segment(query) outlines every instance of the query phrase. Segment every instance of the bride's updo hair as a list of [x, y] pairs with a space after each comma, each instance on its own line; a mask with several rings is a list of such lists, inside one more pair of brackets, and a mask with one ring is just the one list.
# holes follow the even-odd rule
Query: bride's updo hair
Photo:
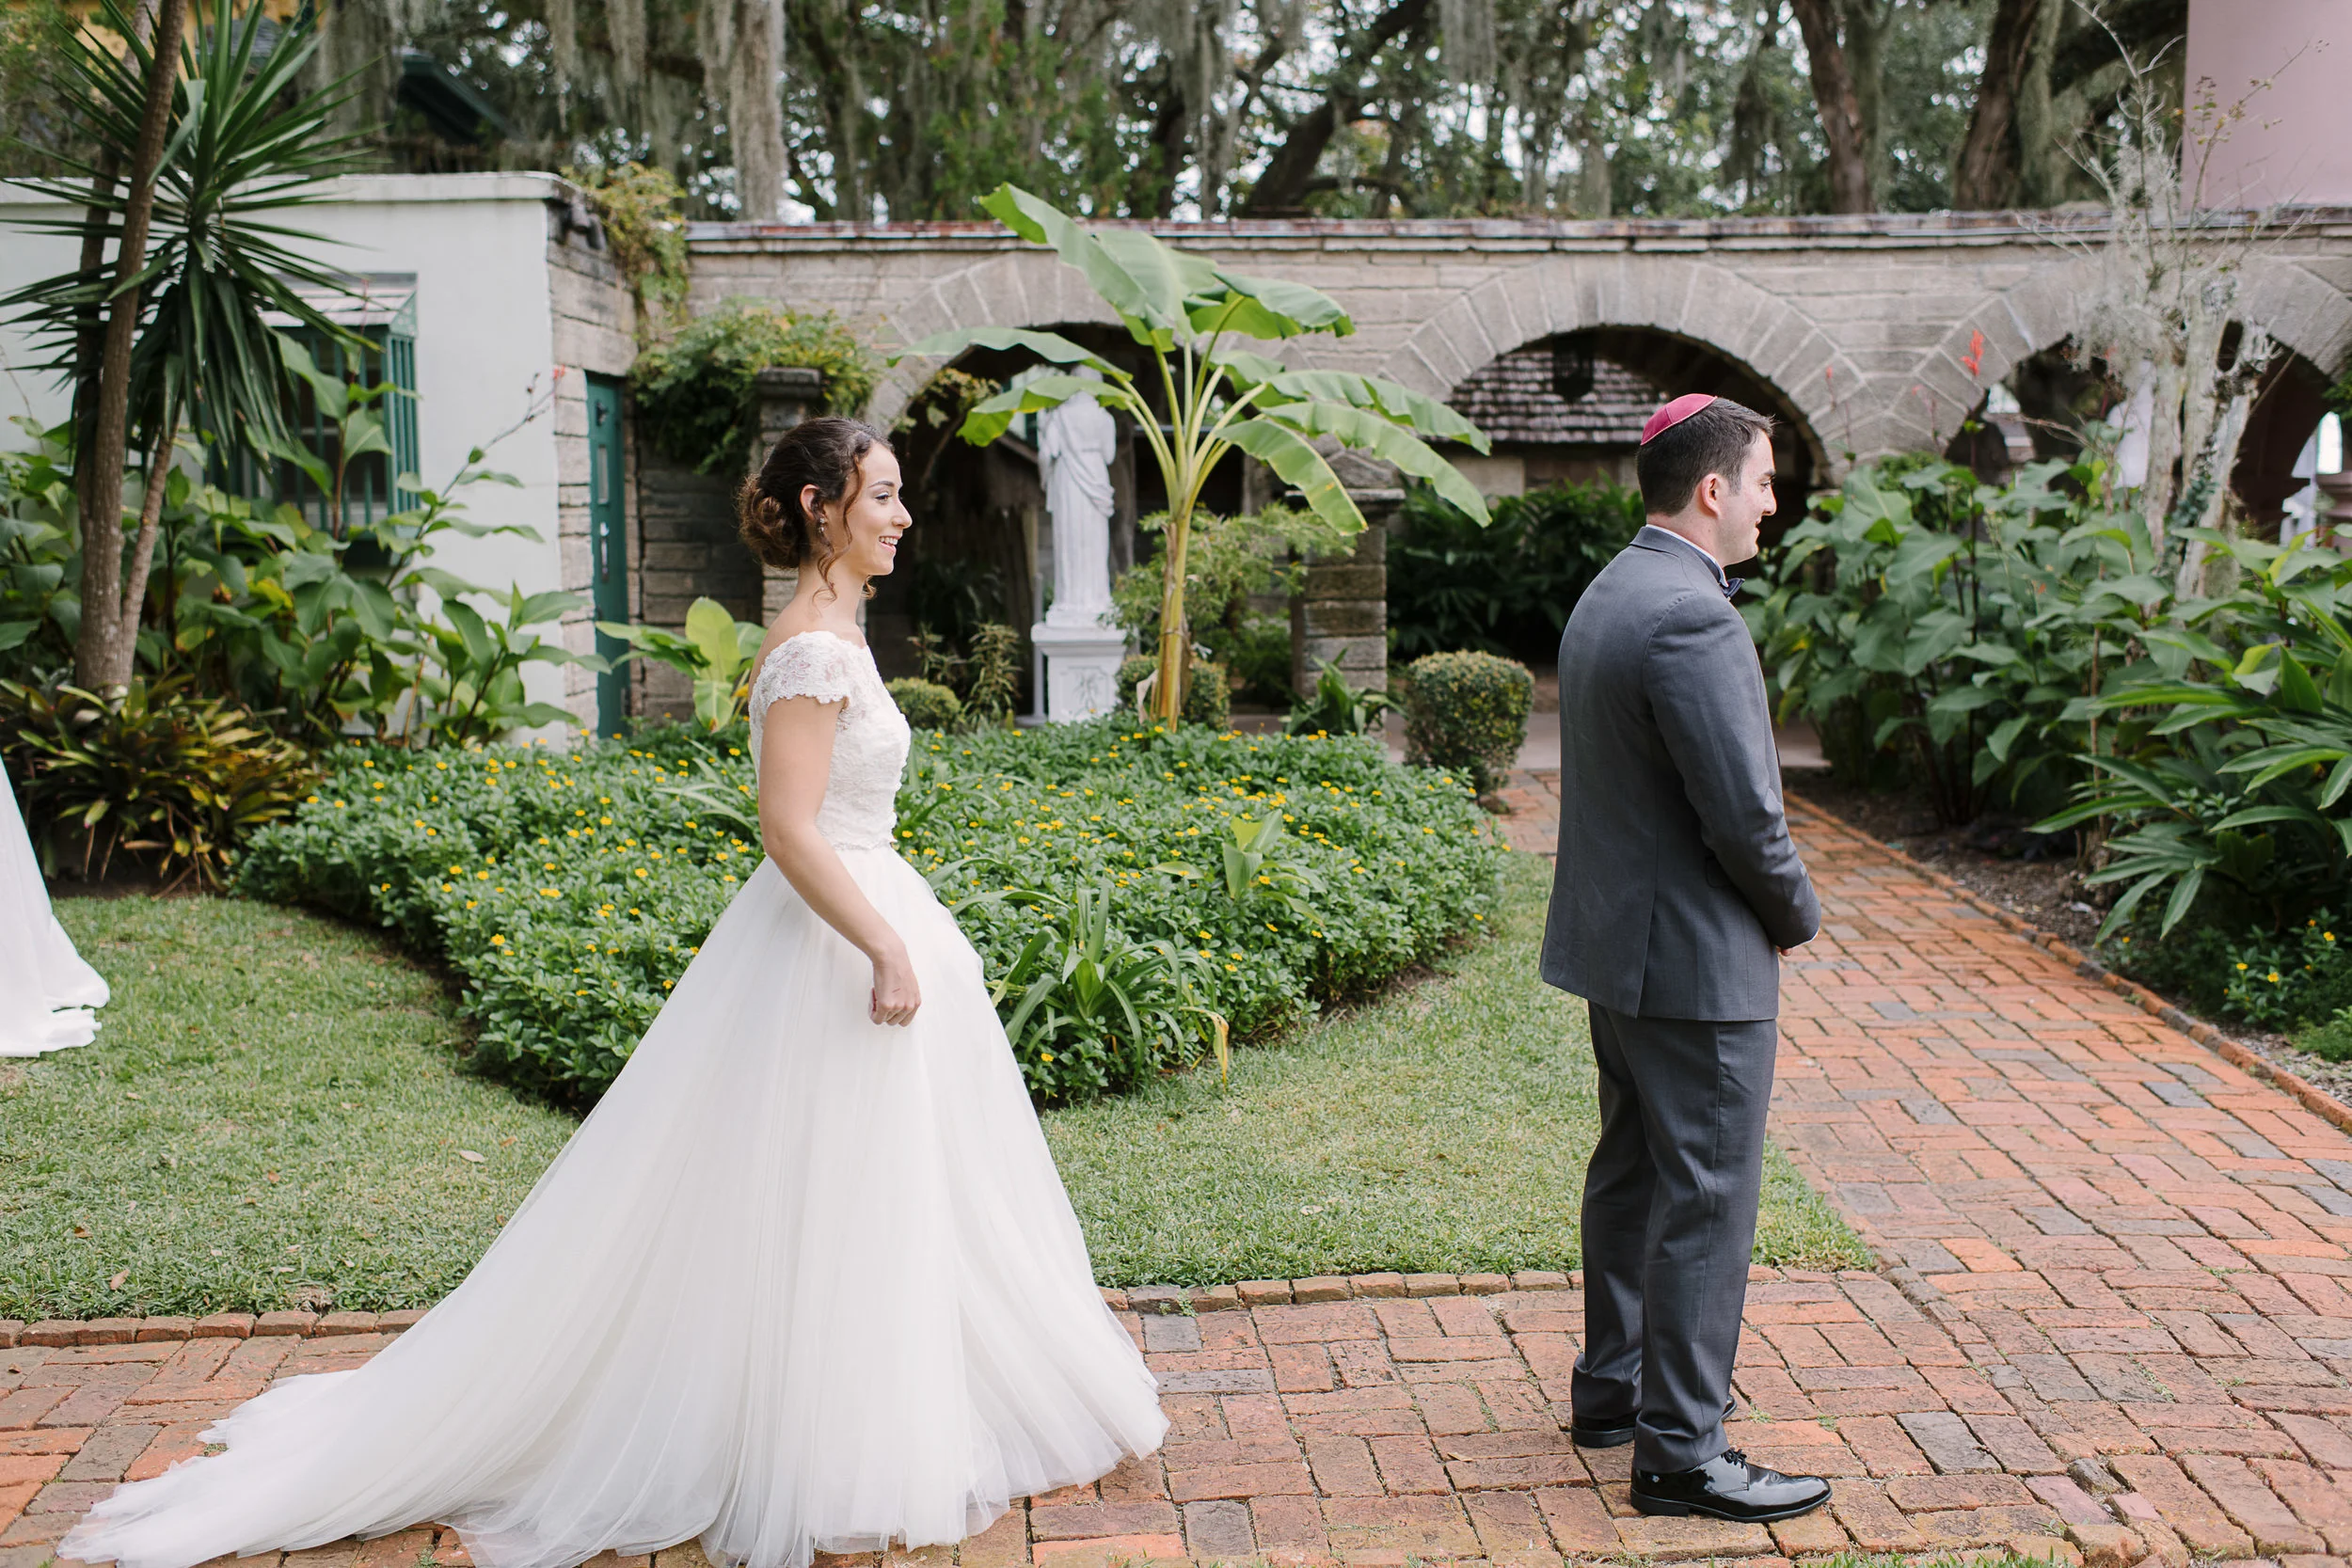
[[829, 582], [829, 567], [849, 543], [844, 530], [828, 539], [819, 537], [818, 520], [803, 511], [803, 488], [813, 485], [827, 503], [846, 505], [858, 490], [864, 458], [876, 448], [888, 445], [871, 427], [851, 419], [826, 416], [807, 419], [787, 431], [738, 495], [739, 528], [741, 540], [763, 563], [783, 569], [810, 565]]

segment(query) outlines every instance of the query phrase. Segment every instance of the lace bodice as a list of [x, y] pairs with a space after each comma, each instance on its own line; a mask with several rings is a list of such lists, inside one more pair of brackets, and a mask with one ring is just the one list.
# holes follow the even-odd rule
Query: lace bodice
[[825, 630], [792, 635], [771, 651], [754, 679], [749, 695], [751, 744], [756, 780], [766, 709], [774, 700], [806, 695], [825, 703], [841, 702], [827, 790], [816, 819], [820, 833], [836, 848], [883, 847], [893, 844], [896, 797], [911, 745], [911, 728], [884, 686], [868, 649]]

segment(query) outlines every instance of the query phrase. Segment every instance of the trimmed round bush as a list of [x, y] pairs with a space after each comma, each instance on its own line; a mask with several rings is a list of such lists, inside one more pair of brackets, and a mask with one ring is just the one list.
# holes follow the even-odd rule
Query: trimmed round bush
[[946, 730], [953, 727], [962, 715], [962, 705], [953, 690], [946, 686], [914, 677], [902, 677], [887, 682], [885, 688], [912, 727], [918, 729]]
[[[1225, 664], [1195, 657], [1190, 668], [1190, 675], [1182, 716], [1185, 721], [1223, 728], [1228, 724], [1231, 705], [1231, 682]], [[1155, 656], [1140, 655], [1125, 659], [1119, 672], [1118, 684], [1121, 705], [1132, 711], [1140, 684], [1159, 668]]]
[[1405, 703], [1408, 762], [1467, 774], [1480, 794], [1490, 792], [1505, 781], [1525, 738], [1534, 692], [1533, 673], [1519, 662], [1481, 652], [1449, 652], [1427, 655], [1407, 666]]

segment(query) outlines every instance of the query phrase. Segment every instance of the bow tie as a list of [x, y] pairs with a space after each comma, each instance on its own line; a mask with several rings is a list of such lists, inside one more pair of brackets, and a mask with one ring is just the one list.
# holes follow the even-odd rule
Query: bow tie
[[1727, 600], [1734, 597], [1744, 582], [1744, 578], [1737, 577], [1725, 577], [1721, 581], [1722, 591]]

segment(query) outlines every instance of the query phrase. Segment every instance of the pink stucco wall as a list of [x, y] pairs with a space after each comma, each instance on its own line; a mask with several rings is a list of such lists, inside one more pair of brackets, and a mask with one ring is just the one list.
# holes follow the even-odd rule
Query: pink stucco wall
[[[2191, 0], [2186, 64], [2193, 103], [2205, 93], [2201, 82], [2210, 79], [2213, 95], [2224, 108], [2245, 97], [2256, 82], [2267, 78], [2273, 84], [2247, 100], [2245, 117], [2233, 123], [2207, 160], [2201, 199], [2210, 207], [2264, 206], [2280, 202], [2352, 205], [2352, 0]], [[2194, 179], [2196, 150], [2191, 149], [2189, 175]]]

